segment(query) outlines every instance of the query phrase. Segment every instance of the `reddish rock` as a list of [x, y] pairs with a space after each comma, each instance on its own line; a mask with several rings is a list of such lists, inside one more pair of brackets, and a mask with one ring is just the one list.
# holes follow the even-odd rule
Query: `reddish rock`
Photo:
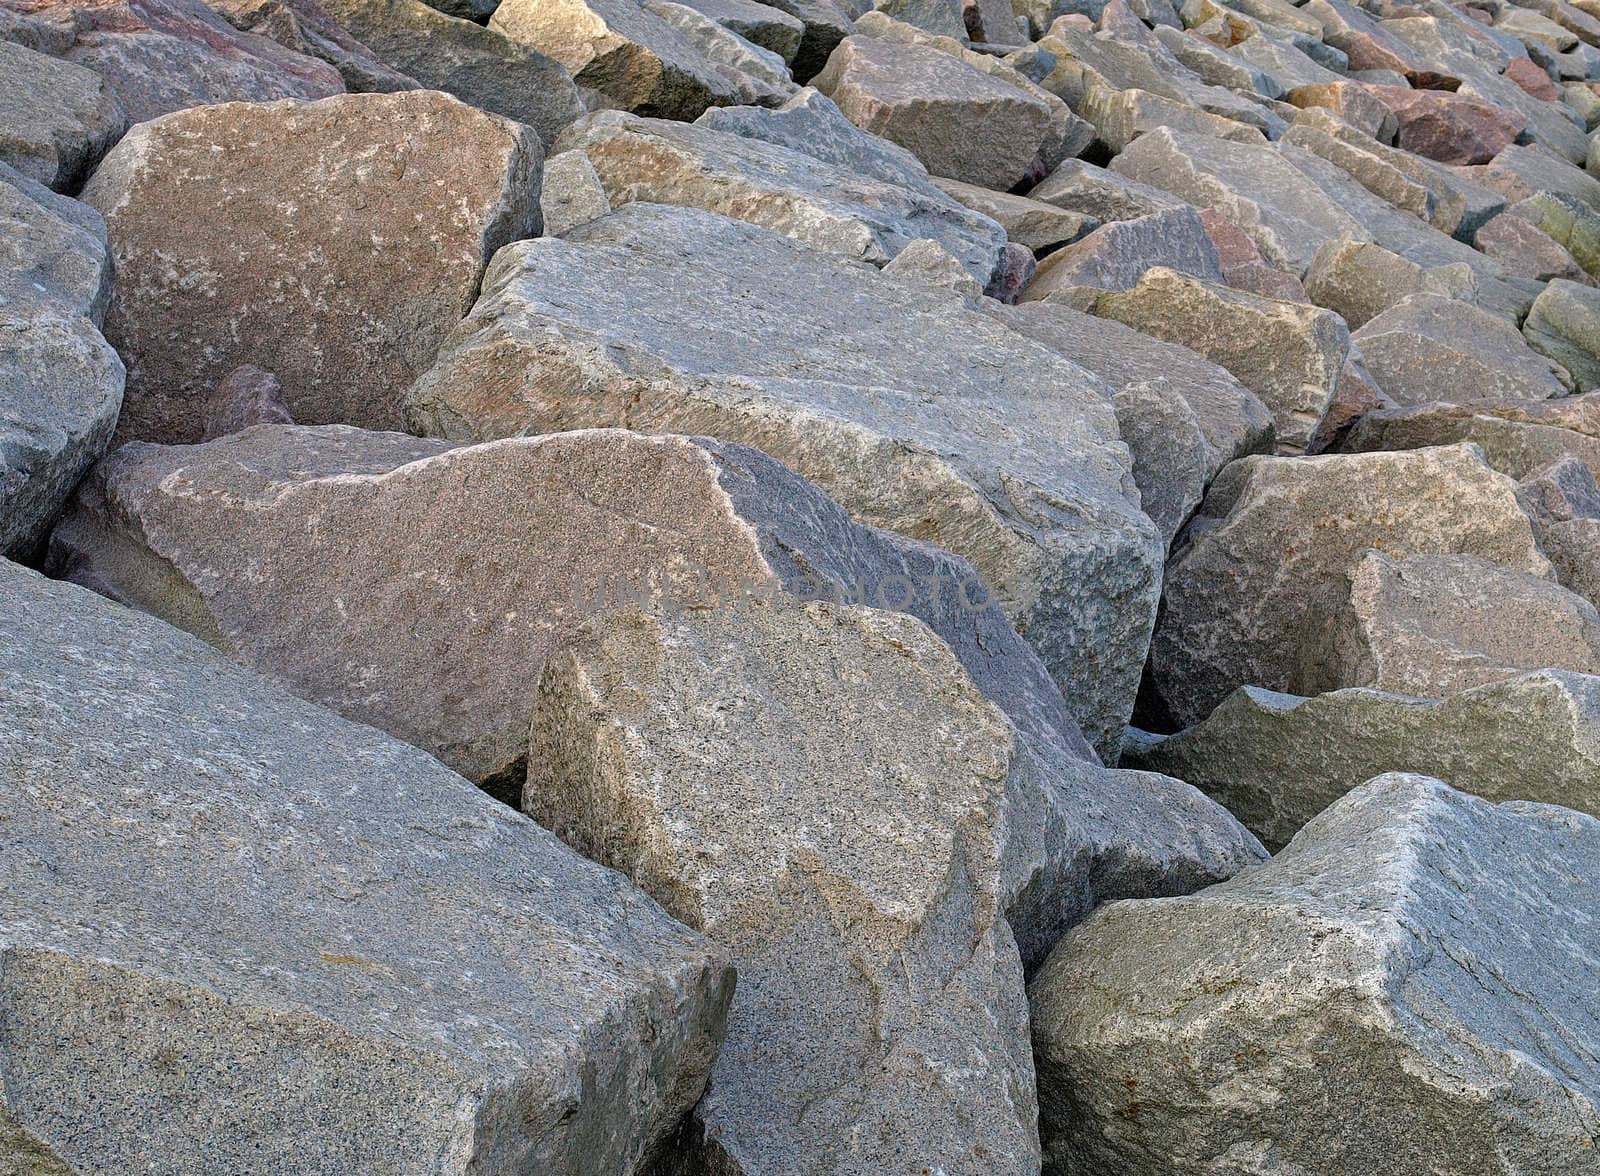
[[346, 91], [340, 73], [331, 65], [292, 50], [267, 37], [239, 31], [199, 0], [5, 0], [6, 9], [56, 26], [72, 38], [71, 47], [59, 55], [99, 74], [134, 124], [180, 109], [236, 101], [268, 101], [285, 98], [322, 98]]
[[1441, 163], [1469, 165], [1486, 163], [1515, 140], [1526, 126], [1526, 119], [1504, 109], [1481, 101], [1439, 90], [1412, 90], [1388, 86], [1371, 86], [1368, 91], [1391, 109], [1398, 123], [1396, 146]]
[[1207, 208], [1200, 211], [1201, 221], [1216, 250], [1220, 267], [1227, 285], [1265, 297], [1287, 301], [1308, 302], [1303, 286], [1297, 277], [1266, 262], [1251, 238], [1220, 210]]
[[1559, 91], [1545, 70], [1526, 57], [1518, 57], [1512, 59], [1504, 72], [1505, 76], [1534, 98], [1544, 101], [1557, 102], [1561, 96]]
[[218, 383], [206, 407], [203, 424], [203, 440], [213, 440], [259, 424], [294, 424], [293, 418], [283, 397], [282, 385], [272, 373], [247, 363], [237, 368]]
[[1392, 400], [1385, 396], [1362, 362], [1358, 352], [1352, 351], [1342, 369], [1326, 413], [1306, 446], [1306, 454], [1315, 455], [1337, 449], [1340, 442], [1358, 420], [1368, 413], [1391, 410], [1397, 407]]
[[1034, 253], [1026, 247], [1016, 242], [1008, 242], [1002, 251], [999, 261], [985, 293], [1007, 305], [1015, 305], [1032, 280], [1037, 269], [1038, 263]]
[[1540, 281], [1563, 279], [1592, 285], [1589, 277], [1567, 249], [1523, 217], [1512, 214], [1502, 214], [1493, 218], [1477, 231], [1473, 239], [1476, 247], [1488, 257], [1499, 262], [1510, 274]]

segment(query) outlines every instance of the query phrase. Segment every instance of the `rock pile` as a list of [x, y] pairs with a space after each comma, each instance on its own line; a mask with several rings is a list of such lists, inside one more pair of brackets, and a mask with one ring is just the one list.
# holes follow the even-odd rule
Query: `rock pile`
[[1600, 1176], [1600, 294], [1600, 1], [1563, 0], [0, 0], [0, 878], [0, 1172], [44, 1176], [125, 1172], [945, 1176]]

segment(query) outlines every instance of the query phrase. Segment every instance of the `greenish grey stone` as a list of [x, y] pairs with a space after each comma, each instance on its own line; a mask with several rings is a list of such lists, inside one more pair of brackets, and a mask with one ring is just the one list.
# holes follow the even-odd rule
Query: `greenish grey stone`
[[1571, 374], [1580, 392], [1588, 392], [1600, 387], [1600, 289], [1565, 280], [1555, 280], [1550, 282], [1536, 300], [1523, 326], [1523, 334], [1533, 348], [1559, 363]]

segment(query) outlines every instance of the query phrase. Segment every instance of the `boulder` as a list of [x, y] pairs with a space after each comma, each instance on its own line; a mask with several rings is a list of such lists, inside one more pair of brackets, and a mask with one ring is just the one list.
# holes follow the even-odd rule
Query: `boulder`
[[0, 151], [0, 160], [25, 176], [58, 191], [75, 191], [103, 156], [127, 128], [127, 116], [102, 79], [89, 69], [33, 51], [19, 44], [0, 40]]
[[1526, 120], [1503, 108], [1459, 94], [1436, 90], [1418, 90], [1387, 86], [1369, 86], [1367, 92], [1388, 107], [1397, 120], [1395, 146], [1444, 164], [1471, 165], [1487, 163], [1512, 143], [1526, 127]]
[[1357, 130], [1381, 143], [1392, 144], [1398, 127], [1398, 120], [1388, 105], [1372, 93], [1365, 84], [1351, 80], [1297, 86], [1284, 95], [1284, 100], [1297, 108], [1319, 107], [1327, 109]]
[[669, 0], [646, 0], [646, 11], [677, 32], [704, 58], [736, 102], [776, 104], [792, 96], [798, 89], [791, 78], [785, 59], [746, 40], [718, 21], [692, 7]]
[[1294, 458], [1246, 457], [1232, 464], [1214, 481], [1200, 512], [1181, 536], [1169, 561], [1142, 709], [1147, 721], [1172, 729], [1200, 721], [1237, 686], [1247, 684], [1308, 695], [1341, 687], [1334, 654], [1337, 642], [1355, 626], [1348, 578], [1374, 548], [1396, 558], [1425, 554], [1468, 554], [1546, 579], [1552, 575], [1510, 478], [1491, 470], [1476, 447], [1466, 444], [1400, 452]]
[[521, 122], [537, 131], [546, 149], [567, 125], [586, 111], [583, 101], [566, 68], [550, 57], [491, 28], [446, 15], [420, 0], [321, 0], [330, 13], [388, 66], [430, 88], [450, 93], [471, 106]]
[[1438, 698], [1535, 669], [1554, 668], [1590, 673], [1600, 670], [1600, 617], [1591, 603], [1549, 579], [1524, 573], [1469, 555], [1415, 555], [1400, 560], [1372, 550], [1350, 574], [1352, 624], [1336, 636], [1334, 672], [1342, 686], [1367, 686], [1413, 697]]
[[1532, 350], [1517, 329], [1503, 318], [1460, 301], [1435, 293], [1411, 294], [1363, 324], [1352, 336], [1369, 368], [1387, 395], [1404, 406], [1463, 397], [1540, 399], [1563, 396], [1569, 389], [1564, 370]]
[[1100, 226], [1096, 218], [1027, 197], [1014, 195], [943, 178], [935, 178], [934, 183], [950, 197], [967, 207], [998, 222], [1004, 229], [1009, 240], [1040, 256], [1076, 241]]
[[1600, 488], [1589, 465], [1575, 456], [1562, 457], [1520, 482], [1519, 493], [1525, 510], [1532, 520], [1543, 551], [1554, 566], [1559, 582], [1592, 602], [1600, 601]]
[[1435, 294], [1443, 297], [1469, 300], [1476, 291], [1473, 272], [1456, 265], [1427, 269], [1395, 254], [1373, 242], [1343, 240], [1331, 242], [1319, 250], [1305, 276], [1305, 291], [1312, 301], [1341, 315], [1354, 331], [1412, 294]]
[[945, 646], [920, 622], [901, 615], [815, 602], [656, 616], [636, 609], [613, 614], [545, 666], [532, 731], [525, 811], [586, 855], [627, 875], [687, 924], [728, 948], [739, 972], [738, 989], [707, 1094], [696, 1110], [694, 1133], [707, 1170], [742, 1173], [819, 1170], [886, 1171], [912, 1157], [927, 1168], [1019, 1174], [1038, 1172], [1036, 1111], [1021, 960], [1003, 915], [1000, 869], [1007, 824], [1033, 815], [1009, 810], [1004, 792], [1012, 746], [1004, 716], [978, 693]]
[[1302, 451], [1327, 410], [1350, 346], [1349, 334], [1340, 316], [1307, 304], [1276, 301], [1183, 275], [1168, 269], [1157, 268], [1147, 271], [1132, 290], [1101, 293], [1092, 304], [1093, 312], [1170, 343], [1182, 345], [1229, 371], [1272, 411], [1279, 451]]
[[[200, 438], [205, 398], [217, 380], [245, 362], [276, 373], [295, 419], [307, 423], [350, 423], [379, 428], [400, 424], [397, 395], [432, 362], [440, 342], [471, 305], [489, 257], [502, 243], [539, 231], [540, 144], [530, 129], [473, 109], [440, 92], [342, 96], [316, 103], [236, 104], [186, 111], [135, 128], [108, 157], [83, 195], [105, 215], [119, 279], [105, 331], [128, 365], [128, 390], [118, 434], [122, 438], [185, 443]], [[214, 214], [197, 221], [197, 201]]]
[[1007, 236], [1001, 225], [942, 194], [901, 188], [775, 144], [702, 126], [639, 118], [616, 110], [593, 114], [570, 127], [556, 144], [557, 151], [580, 151], [590, 160], [613, 207], [633, 201], [701, 208], [765, 227], [816, 247], [882, 266], [919, 238], [933, 240], [952, 254], [982, 287], [992, 277]]
[[1427, 222], [1436, 223], [1436, 196], [1428, 186], [1414, 179], [1376, 152], [1367, 150], [1365, 145], [1350, 142], [1315, 126], [1298, 123], [1287, 130], [1282, 141], [1310, 152], [1337, 166], [1370, 192], [1397, 208]]
[[1054, 112], [1047, 102], [998, 77], [985, 74], [959, 58], [930, 46], [876, 37], [853, 36], [840, 43], [814, 82], [856, 126], [906, 148], [934, 174], [1005, 192], [1033, 173], [1051, 131]]
[[1474, 234], [1473, 242], [1477, 248], [1512, 274], [1540, 282], [1560, 279], [1591, 284], [1591, 280], [1568, 250], [1528, 220], [1516, 214], [1502, 214], [1494, 217]]
[[386, 92], [422, 88], [418, 81], [383, 62], [372, 49], [350, 33], [320, 0], [209, 0], [210, 6], [238, 29], [270, 38], [294, 52], [321, 59], [336, 68], [349, 92]]
[[30, 557], [75, 485], [111, 442], [122, 400], [125, 374], [122, 362], [98, 330], [111, 290], [111, 266], [103, 224], [95, 213], [0, 164], [0, 557]]
[[1227, 285], [1268, 298], [1294, 302], [1308, 301], [1304, 287], [1298, 277], [1266, 262], [1253, 240], [1228, 217], [1216, 209], [1201, 209], [1200, 219], [1217, 253], [1220, 270]]
[[1541, 670], [1464, 691], [1434, 702], [1362, 687], [1339, 690], [1307, 698], [1243, 686], [1227, 697], [1205, 720], [1176, 734], [1131, 743], [1123, 756], [1124, 766], [1182, 776], [1227, 807], [1276, 852], [1308, 822], [1363, 781], [1388, 771], [1420, 772], [1492, 801], [1529, 800], [1600, 815], [1600, 678], [1558, 670]]
[[726, 952], [678, 923], [618, 874], [585, 861], [535, 824], [490, 799], [426, 754], [294, 698], [166, 625], [0, 560], [0, 787], [6, 812], [0, 928], [0, 998], [9, 1012], [0, 1055], [0, 1145], [17, 1172], [242, 1171], [623, 1172], [646, 1167], [704, 1087], [735, 986]]
[[572, 228], [608, 214], [611, 210], [610, 199], [590, 159], [581, 150], [564, 150], [550, 156], [544, 162], [541, 184], [540, 205], [544, 234], [558, 237]]
[[252, 365], [245, 364], [236, 369], [217, 384], [207, 405], [202, 428], [202, 440], [212, 440], [261, 424], [294, 424], [293, 419], [282, 397], [282, 387], [275, 375]]
[[423, 434], [469, 440], [600, 426], [702, 433], [757, 446], [798, 470], [864, 522], [943, 545], [974, 564], [1062, 685], [1092, 744], [1116, 748], [1153, 616], [1161, 540], [1137, 506], [1137, 491], [1104, 384], [1053, 352], [1018, 337], [951, 294], [900, 281], [765, 230], [698, 210], [632, 203], [559, 239], [542, 238], [502, 251], [485, 281], [481, 301], [407, 398], [411, 424]]
[[1230, 373], [1188, 349], [1163, 342], [1111, 320], [1101, 319], [1049, 301], [1029, 303], [1012, 308], [986, 305], [984, 309], [1013, 330], [1050, 347], [1096, 375], [1111, 388], [1120, 431], [1132, 454], [1134, 478], [1140, 492], [1142, 509], [1153, 519], [1168, 545], [1202, 500], [1205, 489], [1226, 464], [1249, 453], [1273, 452], [1276, 437], [1272, 417], [1265, 405]]
[[337, 70], [322, 60], [292, 51], [266, 37], [239, 31], [200, 0], [24, 0], [24, 11], [37, 11], [64, 32], [70, 43], [55, 52], [65, 60], [96, 73], [130, 122], [136, 125], [184, 108], [230, 102], [266, 102], [289, 98], [316, 99], [342, 93], [346, 88]]
[[1317, 251], [1327, 241], [1347, 237], [1361, 241], [1371, 235], [1342, 208], [1268, 146], [1232, 142], [1163, 129], [1144, 136], [1113, 160], [1112, 169], [1123, 176], [1161, 188], [1199, 207], [1217, 207], [1250, 235], [1268, 262], [1301, 275]]
[[1049, 299], [1091, 307], [1099, 290], [1132, 290], [1148, 270], [1157, 266], [1219, 285], [1224, 279], [1214, 243], [1196, 209], [1186, 206], [1130, 220], [1110, 222], [1094, 230], [1077, 243], [1056, 251], [1042, 261], [1022, 299], [1026, 301]]
[[1186, 202], [1159, 188], [1128, 179], [1116, 173], [1078, 159], [1072, 159], [1064, 162], [1042, 182], [1028, 192], [1028, 198], [1093, 217], [1103, 222], [1129, 220], [1165, 210], [1188, 207]]
[[1541, 191], [1512, 205], [1508, 213], [1524, 220], [1564, 248], [1590, 277], [1600, 276], [1600, 213], [1584, 201], [1569, 194]]
[[1484, 166], [1472, 168], [1469, 173], [1475, 181], [1503, 195], [1508, 202], [1515, 204], [1542, 193], [1573, 199], [1600, 213], [1600, 180], [1549, 149], [1536, 145], [1517, 144], [1506, 147]]
[[831, 0], [770, 0], [769, 6], [800, 20], [803, 26], [802, 42], [791, 62], [792, 76], [800, 83], [809, 82], [822, 68], [837, 45], [853, 32], [852, 14], [859, 15], [866, 6], [859, 0], [848, 0], [840, 5]]
[[[1468, 442], [1479, 447], [1490, 467], [1515, 479], [1528, 479], [1550, 464], [1570, 455], [1600, 469], [1600, 439], [1565, 425], [1572, 415], [1591, 415], [1596, 405], [1576, 402], [1589, 399], [1576, 397], [1550, 403], [1558, 409], [1552, 414], [1515, 413], [1515, 401], [1483, 401], [1457, 405], [1438, 403], [1388, 409], [1368, 414], [1353, 427], [1340, 446], [1348, 452], [1395, 451]], [[1546, 402], [1527, 402], [1539, 406]]]
[[708, 17], [755, 46], [777, 55], [787, 64], [793, 61], [803, 41], [806, 26], [795, 16], [755, 0], [691, 0], [686, 6]]
[[786, 95], [775, 89], [758, 57], [738, 55], [741, 45], [758, 54], [756, 47], [706, 18], [685, 23], [684, 16], [699, 17], [695, 10], [657, 0], [503, 0], [489, 21], [491, 30], [554, 59], [567, 69], [576, 85], [602, 93], [607, 105], [652, 118], [693, 119], [712, 105], [740, 104], [762, 95], [780, 102]]
[[973, 277], [957, 258], [932, 239], [921, 239], [912, 242], [883, 267], [883, 274], [903, 281], [918, 282], [936, 289], [952, 292], [972, 303], [984, 294], [984, 286]]
[[1600, 388], [1600, 291], [1589, 285], [1566, 280], [1550, 281], [1536, 299], [1522, 329], [1525, 338], [1533, 349], [1559, 364], [1571, 375], [1578, 391], [1587, 392]]
[[[1188, 899], [1109, 905], [1065, 940], [1030, 987], [1046, 1170], [1194, 1173], [1266, 1165], [1333, 1176], [1436, 1168], [1494, 1175], [1593, 1171], [1600, 1093], [1589, 1059], [1600, 1049], [1600, 1024], [1584, 978], [1600, 947], [1591, 911], [1600, 867], [1600, 820], [1555, 806], [1514, 802], [1495, 805], [1419, 775], [1388, 774], [1357, 787], [1309, 825], [1268, 865]], [[1342, 1108], [1335, 1130], [1322, 1130], [1330, 1105]]]
[[1260, 129], [1225, 116], [1196, 109], [1183, 102], [1135, 88], [1116, 89], [1091, 76], [1086, 83], [1079, 109], [1094, 129], [1096, 138], [1110, 152], [1121, 152], [1137, 139], [1157, 129], [1168, 128], [1190, 134], [1264, 145], [1265, 140]]

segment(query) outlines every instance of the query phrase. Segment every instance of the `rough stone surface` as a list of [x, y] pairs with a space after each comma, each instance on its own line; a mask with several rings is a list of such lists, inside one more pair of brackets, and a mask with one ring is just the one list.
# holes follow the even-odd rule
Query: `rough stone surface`
[[1004, 793], [1012, 742], [1003, 716], [975, 690], [945, 646], [912, 617], [822, 604], [759, 606], [659, 617], [636, 611], [617, 613], [545, 667], [533, 729], [525, 810], [583, 853], [626, 874], [682, 920], [729, 948], [739, 972], [738, 990], [710, 1086], [695, 1115], [711, 1171], [889, 1170], [907, 1153], [928, 1167], [1024, 1174], [1037, 1171], [1036, 1113], [1021, 960], [1003, 917], [1000, 866], [1009, 812]]
[[1346, 80], [1294, 87], [1283, 99], [1297, 108], [1319, 107], [1328, 109], [1356, 129], [1382, 143], [1392, 143], [1398, 127], [1396, 116], [1386, 103], [1371, 93], [1366, 85], [1353, 81]]
[[1517, 215], [1497, 215], [1476, 232], [1473, 239], [1475, 246], [1512, 273], [1541, 282], [1560, 279], [1589, 283], [1590, 279], [1568, 250], [1530, 222]]
[[1419, 555], [1397, 560], [1374, 550], [1351, 573], [1351, 610], [1355, 623], [1338, 635], [1335, 651], [1336, 672], [1342, 686], [1366, 686], [1415, 697], [1438, 698], [1537, 668], [1558, 668], [1593, 674], [1600, 669], [1600, 614], [1581, 597], [1551, 581], [1467, 555]]
[[1579, 393], [1600, 389], [1600, 291], [1587, 284], [1557, 279], [1549, 283], [1536, 299], [1523, 327], [1523, 335], [1534, 349], [1561, 365], [1572, 377]]
[[1349, 577], [1373, 548], [1396, 558], [1424, 554], [1469, 554], [1545, 579], [1553, 576], [1509, 478], [1490, 469], [1474, 445], [1456, 445], [1402, 452], [1293, 458], [1247, 457], [1230, 465], [1215, 481], [1200, 512], [1179, 541], [1167, 568], [1161, 615], [1152, 646], [1146, 712], [1172, 726], [1186, 726], [1202, 719], [1237, 686], [1246, 684], [1310, 695], [1339, 687], [1333, 654], [1336, 640], [1353, 625]]
[[1271, 453], [1275, 447], [1275, 432], [1271, 414], [1260, 400], [1227, 371], [1184, 347], [1168, 344], [1110, 320], [1100, 319], [1052, 302], [1035, 302], [1012, 308], [986, 306], [989, 313], [1014, 330], [1052, 348], [1104, 380], [1111, 389], [1121, 435], [1132, 451], [1134, 479], [1140, 490], [1142, 508], [1157, 525], [1168, 545], [1197, 506], [1207, 486], [1228, 463], [1249, 453]]
[[383, 62], [371, 49], [348, 31], [320, 0], [209, 0], [210, 6], [241, 31], [268, 37], [294, 52], [319, 59], [336, 68], [349, 92], [386, 92], [422, 88], [420, 82]]
[[289, 50], [268, 37], [241, 32], [200, 0], [7, 0], [24, 13], [37, 13], [63, 32], [69, 43], [54, 53], [98, 75], [131, 123], [138, 124], [184, 108], [236, 101], [264, 102], [288, 98], [316, 99], [344, 92], [345, 86], [337, 70], [324, 61]]
[[1094, 217], [1104, 222], [1132, 219], [1169, 209], [1180, 209], [1187, 206], [1186, 202], [1159, 188], [1128, 179], [1114, 172], [1074, 158], [1065, 162], [1028, 193], [1029, 198]]
[[[1521, 803], [1493, 805], [1426, 777], [1395, 774], [1369, 780], [1313, 822], [1269, 865], [1189, 899], [1108, 906], [1065, 941], [1030, 987], [1041, 1100], [1041, 1132], [1049, 1170], [1203, 1172], [1263, 1166], [1340, 1176], [1428, 1168], [1487, 1174], [1591, 1172], [1600, 1119], [1593, 1057], [1600, 1048], [1600, 1023], [1585, 980], [1600, 954], [1592, 911], [1600, 868], [1600, 820], [1565, 809]], [[1335, 1125], [1320, 1131], [1331, 1105], [1342, 1109]]]
[[1234, 692], [1205, 720], [1176, 734], [1129, 746], [1123, 765], [1181, 776], [1227, 807], [1272, 849], [1280, 849], [1309, 821], [1361, 782], [1388, 771], [1420, 772], [1492, 801], [1531, 800], [1600, 815], [1600, 678], [1557, 670], [1541, 670], [1462, 692], [1435, 702], [1364, 688], [1343, 689], [1309, 699], [1245, 686]]
[[75, 190], [99, 160], [127, 128], [127, 117], [102, 80], [88, 69], [35, 52], [12, 42], [0, 40], [0, 160], [32, 179], [58, 191]]
[[1541, 191], [1512, 205], [1507, 212], [1523, 219], [1568, 251], [1580, 267], [1592, 278], [1600, 274], [1600, 213], [1583, 201], [1569, 194]]
[[1404, 406], [1465, 397], [1542, 399], [1563, 396], [1570, 388], [1549, 360], [1533, 351], [1515, 328], [1500, 317], [1440, 294], [1411, 294], [1367, 322], [1352, 336], [1385, 393]]
[[247, 363], [239, 367], [218, 382], [207, 405], [202, 428], [202, 440], [213, 440], [259, 424], [293, 424], [293, 418], [283, 399], [281, 384], [273, 374]]
[[1333, 200], [1265, 144], [1234, 143], [1177, 131], [1159, 130], [1142, 137], [1113, 161], [1113, 171], [1170, 192], [1197, 206], [1219, 208], [1251, 236], [1268, 262], [1302, 275], [1318, 249], [1329, 240], [1347, 237], [1358, 240], [1370, 239], [1370, 234]]
[[1161, 267], [1220, 285], [1224, 280], [1216, 248], [1197, 210], [1187, 207], [1154, 213], [1134, 220], [1108, 222], [1079, 241], [1044, 258], [1023, 298], [1027, 301], [1053, 299], [1076, 305], [1092, 306], [1098, 290], [1131, 290], [1152, 267]]
[[570, 229], [608, 214], [612, 210], [609, 197], [590, 159], [580, 150], [562, 150], [545, 159], [541, 181], [540, 205], [544, 232], [551, 236], [560, 236]]
[[1305, 292], [1314, 303], [1338, 312], [1354, 331], [1409, 295], [1423, 293], [1467, 299], [1475, 292], [1473, 274], [1463, 267], [1453, 266], [1426, 269], [1372, 242], [1342, 240], [1326, 244], [1316, 255], [1305, 277]]
[[566, 69], [550, 57], [491, 28], [445, 15], [420, 0], [321, 0], [334, 17], [389, 66], [429, 88], [448, 92], [470, 105], [524, 123], [537, 131], [546, 149], [567, 125], [585, 112], [584, 102]]
[[[727, 57], [697, 34], [698, 25], [685, 32], [681, 12], [697, 17], [693, 10], [647, 0], [503, 0], [490, 19], [490, 29], [553, 58], [566, 68], [577, 85], [603, 94], [609, 104], [644, 116], [691, 120], [713, 105], [739, 104], [751, 100], [754, 92], [769, 93], [778, 101], [787, 96], [773, 91], [767, 79], [750, 71], [755, 64], [748, 58], [734, 65], [711, 55]], [[750, 44], [707, 19], [700, 18], [724, 34], [723, 49]]]
[[594, 167], [613, 207], [634, 201], [702, 208], [777, 231], [816, 247], [882, 266], [918, 239], [932, 239], [956, 257], [981, 287], [991, 278], [1007, 236], [1000, 224], [941, 193], [906, 190], [774, 144], [701, 126], [646, 119], [616, 111], [596, 113], [570, 127], [557, 144], [558, 151], [581, 150]]
[[1268, 298], [1294, 302], [1308, 301], [1304, 287], [1298, 277], [1266, 262], [1252, 239], [1234, 222], [1218, 210], [1209, 208], [1200, 211], [1201, 221], [1217, 252], [1220, 269], [1227, 285]]
[[0, 996], [8, 1013], [0, 1063], [0, 1139], [23, 1172], [398, 1170], [449, 1173], [630, 1171], [644, 1165], [703, 1089], [734, 987], [726, 953], [680, 925], [619, 875], [590, 864], [423, 753], [287, 695], [163, 624], [0, 561], [0, 785], [7, 817], [0, 843], [6, 883], [0, 902]]
[[[1406, 450], [1429, 446], [1468, 443], [1477, 445], [1491, 468], [1517, 479], [1528, 479], [1550, 464], [1570, 455], [1600, 469], [1600, 439], [1565, 426], [1561, 412], [1548, 416], [1514, 413], [1513, 402], [1485, 401], [1459, 405], [1440, 403], [1403, 407], [1370, 413], [1353, 427], [1340, 446], [1347, 451]], [[1593, 411], [1593, 405], [1578, 406]]]
[[1053, 111], [1046, 102], [1001, 79], [983, 73], [957, 57], [929, 46], [854, 35], [840, 44], [814, 82], [859, 127], [908, 149], [934, 174], [1001, 191], [1012, 189], [1033, 170], [1051, 129]]
[[1416, 90], [1385, 86], [1370, 86], [1367, 92], [1385, 105], [1396, 116], [1397, 128], [1394, 140], [1396, 146], [1435, 161], [1455, 165], [1485, 164], [1514, 142], [1526, 125], [1526, 120], [1498, 106], [1474, 100], [1463, 95], [1434, 90]]
[[1005, 229], [1008, 239], [1040, 256], [1076, 241], [1100, 226], [1096, 218], [1027, 197], [1014, 195], [942, 178], [935, 178], [935, 185], [961, 204], [996, 221]]
[[1262, 400], [1273, 415], [1280, 450], [1302, 451], [1324, 416], [1350, 348], [1350, 335], [1338, 315], [1309, 305], [1271, 300], [1159, 268], [1147, 271], [1133, 290], [1100, 294], [1093, 306], [1094, 313], [1120, 322], [1162, 340], [1185, 346], [1229, 371]]
[[95, 214], [0, 164], [0, 558], [30, 556], [76, 483], [111, 442], [124, 390], [124, 366], [98, 329], [111, 290], [111, 268], [103, 226]]
[[[311, 104], [228, 105], [179, 113], [134, 129], [109, 155], [84, 194], [106, 217], [119, 280], [105, 331], [128, 365], [128, 387], [118, 437], [181, 443], [200, 438], [205, 397], [217, 380], [244, 362], [275, 372], [296, 421], [389, 427], [400, 423], [398, 394], [431, 363], [440, 342], [470, 307], [489, 257], [502, 243], [537, 232], [541, 147], [531, 131], [435, 92], [345, 96]], [[198, 201], [213, 213], [202, 221], [192, 214]]]
[[560, 239], [538, 239], [502, 252], [485, 282], [483, 298], [409, 396], [410, 420], [423, 433], [466, 440], [598, 426], [704, 433], [762, 448], [810, 479], [865, 522], [941, 545], [973, 562], [1055, 675], [1092, 743], [1103, 749], [1117, 746], [1153, 614], [1160, 537], [1136, 507], [1137, 491], [1104, 385], [1053, 352], [1015, 336], [950, 294], [877, 276], [870, 269], [749, 225], [699, 211], [633, 203]]

